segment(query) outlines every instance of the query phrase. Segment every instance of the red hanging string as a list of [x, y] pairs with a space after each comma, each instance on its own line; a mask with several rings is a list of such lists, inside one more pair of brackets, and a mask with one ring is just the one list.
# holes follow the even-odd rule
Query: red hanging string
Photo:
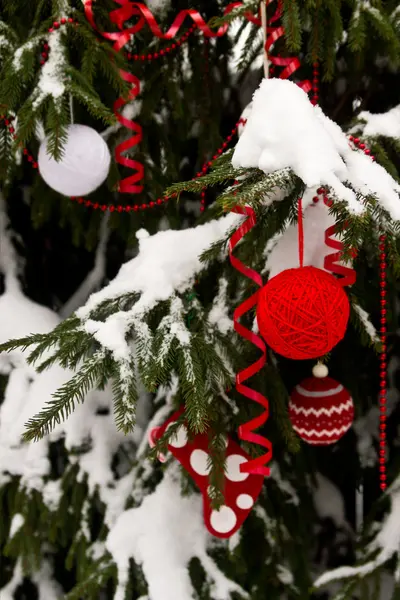
[[[268, 439], [254, 431], [265, 424], [269, 416], [269, 402], [262, 394], [242, 383], [261, 370], [266, 363], [266, 347], [263, 339], [240, 324], [239, 319], [256, 305], [258, 300], [259, 289], [252, 296], [248, 298], [235, 309], [233, 316], [235, 332], [256, 346], [262, 352], [262, 356], [254, 363], [240, 372], [236, 376], [236, 388], [239, 393], [261, 405], [265, 409], [262, 414], [254, 418], [250, 421], [240, 426], [238, 433], [241, 440], [257, 444], [267, 449], [266, 453], [246, 463], [240, 465], [241, 472], [253, 473], [267, 476], [271, 473], [269, 468], [265, 466], [272, 458], [272, 444]], [[245, 276], [252, 280], [261, 288], [263, 284], [261, 276], [255, 271], [247, 266], [233, 255], [233, 250], [239, 242], [254, 226], [256, 222], [255, 211], [250, 207], [235, 206], [231, 211], [248, 217], [233, 234], [229, 241], [229, 255], [232, 266]]]
[[299, 265], [301, 269], [303, 267], [304, 259], [304, 236], [303, 221], [302, 202], [302, 198], [298, 198], [298, 233], [299, 255]]

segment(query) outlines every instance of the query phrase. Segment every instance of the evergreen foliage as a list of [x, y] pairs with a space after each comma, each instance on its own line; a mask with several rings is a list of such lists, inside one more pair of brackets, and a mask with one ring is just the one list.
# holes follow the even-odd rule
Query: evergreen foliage
[[[164, 468], [155, 460], [181, 423], [173, 425], [150, 453], [147, 441], [148, 430], [163, 423], [173, 410], [184, 404], [191, 434], [210, 429], [210, 495], [215, 509], [224, 503], [222, 475], [226, 432], [234, 436], [238, 426], [259, 414], [259, 407], [243, 399], [234, 388], [235, 374], [258, 358], [258, 352], [232, 329], [232, 311], [255, 290], [253, 285], [230, 266], [226, 245], [235, 227], [228, 223], [202, 252], [200, 262], [185, 280], [147, 304], [144, 289], [126, 285], [123, 292], [112, 282], [122, 262], [146, 256], [146, 245], [139, 247], [135, 234], [144, 227], [150, 234], [167, 229], [181, 230], [223, 219], [235, 205], [251, 205], [258, 222], [234, 252], [245, 264], [266, 275], [266, 258], [278, 237], [297, 221], [296, 201], [307, 191], [302, 180], [288, 168], [267, 175], [258, 169], [233, 169], [231, 149], [226, 149], [206, 175], [194, 177], [229, 133], [261, 77], [262, 36], [258, 27], [241, 20], [245, 11], [255, 12], [259, 3], [251, 0], [223, 16], [224, 2], [196, 2], [196, 9], [215, 27], [227, 22], [237, 26], [236, 32], [208, 42], [196, 32], [180, 50], [156, 61], [129, 61], [123, 52], [117, 53], [86, 23], [81, 2], [73, 0], [0, 0], [0, 106], [7, 116], [15, 117], [16, 142], [0, 123], [0, 182], [6, 203], [0, 206], [0, 270], [4, 277], [3, 299], [12, 292], [60, 312], [90, 270], [93, 276], [73, 311], [53, 326], [31, 335], [30, 329], [10, 340], [0, 333], [0, 453], [9, 451], [9, 465], [0, 467], [0, 598], [35, 597], [43, 599], [156, 599], [140, 540], [145, 536], [136, 519], [134, 531], [124, 531], [124, 519], [160, 496], [159, 513], [147, 523], [152, 532], [160, 523], [173, 527], [192, 509], [193, 524], [184, 521], [178, 537], [161, 555], [168, 569], [180, 551], [202, 513], [192, 480], [170, 459]], [[365, 196], [366, 214], [355, 216], [339, 197], [330, 209], [342, 234], [347, 259], [356, 247], [357, 282], [349, 293], [352, 307], [351, 322], [344, 342], [329, 355], [329, 372], [351, 391], [358, 415], [354, 430], [334, 449], [305, 448], [292, 429], [286, 410], [290, 389], [310, 372], [310, 363], [294, 363], [268, 353], [268, 366], [252, 379], [251, 385], [269, 398], [272, 413], [265, 431], [275, 448], [272, 472], [240, 535], [228, 544], [218, 541], [204, 546], [196, 537], [186, 566], [194, 597], [200, 600], [278, 599], [383, 600], [399, 593], [392, 581], [398, 559], [398, 546], [387, 544], [388, 531], [400, 533], [396, 517], [399, 501], [396, 421], [399, 409], [396, 374], [400, 227], [372, 196]], [[399, 138], [385, 134], [363, 135], [369, 124], [364, 111], [385, 113], [399, 104], [400, 14], [395, 1], [335, 0], [282, 0], [284, 35], [273, 52], [301, 55], [302, 67], [296, 75], [311, 77], [312, 63], [319, 61], [322, 74], [321, 107], [348, 132], [362, 136], [379, 163], [399, 182]], [[115, 204], [153, 201], [166, 195], [172, 197], [165, 209], [111, 215], [104, 228], [109, 236], [101, 268], [92, 267], [102, 216], [55, 194], [21, 159], [20, 143], [36, 156], [43, 133], [49, 135], [52, 154], [60, 158], [71, 118], [100, 130], [112, 150], [127, 136], [111, 112], [114, 100], [129, 91], [117, 69], [132, 71], [145, 84], [133, 110], [144, 131], [143, 141], [127, 154], [145, 164], [144, 191], [138, 199], [115, 193], [115, 183], [127, 174], [113, 165], [107, 183], [92, 195], [99, 203]], [[389, 433], [391, 491], [380, 498], [377, 491], [378, 355], [381, 349], [374, 326], [379, 327], [378, 235], [386, 232], [389, 291], [391, 415]], [[10, 442], [1, 438], [11, 400], [21, 406], [21, 415], [29, 413], [22, 439], [12, 439], [14, 422], [9, 425]], [[156, 52], [165, 45], [144, 28], [125, 48], [132, 53]], [[371, 511], [362, 531], [354, 532], [354, 488], [364, 482], [366, 511]], [[178, 11], [191, 5], [180, 0], [154, 12], [164, 30]], [[110, 31], [108, 15], [115, 2], [95, 2], [96, 21], [102, 30]], [[114, 551], [117, 538], [137, 541], [136, 552], [126, 563]], [[45, 281], [41, 271], [49, 252], [43, 238], [56, 257]], [[65, 15], [77, 22], [48, 33], [50, 26]], [[207, 211], [198, 214], [198, 194], [207, 188]], [[41, 69], [39, 59], [44, 41], [50, 45], [49, 61]], [[330, 514], [318, 495], [333, 497], [336, 507]], [[255, 314], [248, 314], [241, 322], [251, 329]], [[232, 55], [240, 42], [237, 67], [232, 68]], [[342, 564], [352, 565], [347, 572], [330, 570]], [[244, 444], [245, 451], [257, 455], [257, 446]], [[171, 495], [175, 498], [175, 512], [168, 513]], [[108, 328], [119, 338], [99, 335]], [[52, 77], [51, 88], [42, 79]]]

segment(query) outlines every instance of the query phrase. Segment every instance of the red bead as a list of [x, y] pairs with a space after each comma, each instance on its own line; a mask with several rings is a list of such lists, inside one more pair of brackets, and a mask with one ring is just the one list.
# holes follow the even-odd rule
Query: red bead
[[48, 55], [47, 54], [46, 52], [42, 52], [41, 55], [42, 57], [46, 59]]
[[160, 55], [164, 55], [164, 53], [165, 53], [163, 49], [160, 50]]
[[381, 456], [385, 457], [386, 453], [387, 452], [383, 449], [382, 449], [379, 451], [380, 455]]
[[354, 143], [358, 145], [360, 143], [360, 139], [358, 138], [354, 138]]
[[148, 54], [147, 57], [148, 60], [152, 60], [153, 57], [152, 54]]
[[88, 207], [90, 207], [91, 206], [91, 202], [88, 200], [85, 201], [85, 206]]
[[37, 169], [38, 167], [38, 163], [36, 162], [33, 163], [33, 168]]
[[147, 204], [143, 203], [142, 202], [141, 209], [143, 210], [147, 209]]
[[145, 55], [141, 55], [140, 58], [143, 62], [146, 58], [146, 56]]
[[44, 60], [40, 60], [40, 64], [42, 67], [45, 63], [45, 61]]
[[350, 135], [349, 137], [349, 141], [353, 141], [354, 140], [354, 136]]
[[100, 205], [102, 206], [100, 207], [103, 212], [107, 210], [107, 206], [103, 204], [104, 205]]
[[99, 207], [99, 202], [98, 204], [97, 202], [93, 204], [93, 207], [96, 211]]
[[313, 202], [316, 203], [320, 202], [319, 201], [319, 200], [318, 196], [314, 196], [313, 198]]
[[370, 155], [371, 152], [367, 147], [364, 152], [366, 155]]
[[381, 431], [381, 432], [385, 432], [386, 428], [386, 423], [381, 423], [379, 427]]
[[149, 204], [149, 205], [152, 209], [155, 205], [155, 202], [153, 201], [152, 200]]
[[379, 444], [381, 448], [386, 448], [386, 442], [384, 440], [386, 436], [384, 435], [386, 434], [380, 434], [380, 440]]
[[382, 289], [381, 289], [380, 293], [381, 297], [387, 296], [386, 295], [386, 290]]
[[159, 56], [160, 55], [156, 52], [155, 54], [154, 52], [154, 58], [158, 58]]
[[117, 208], [117, 210], [120, 214], [124, 209], [124, 207], [122, 205], [118, 205]]
[[110, 212], [114, 212], [115, 210], [115, 208], [112, 204], [110, 207], [109, 205], [109, 210]]
[[48, 31], [49, 33], [53, 33], [54, 31], [54, 29], [53, 28], [49, 28]]
[[379, 237], [379, 240], [382, 242], [386, 240], [386, 236], [385, 234], [381, 234]]
[[61, 20], [61, 24], [64, 24], [62, 25], [66, 24], [67, 20], [67, 19], [63, 17]]
[[160, 205], [164, 202], [163, 201], [160, 197], [158, 200], [157, 198], [157, 204]]
[[139, 55], [137, 54], [134, 55], [134, 60], [138, 60], [139, 59]]
[[375, 156], [371, 155], [371, 159], [374, 161], [375, 160]]
[[68, 18], [68, 22], [71, 23], [75, 22], [74, 21], [73, 18], [69, 17], [71, 18]]
[[84, 200], [82, 197], [79, 197], [77, 200], [79, 204], [83, 204]]
[[366, 147], [364, 143], [360, 143], [359, 146], [360, 149], [365, 149], [365, 147]]
[[215, 160], [219, 157], [216, 155], [217, 154], [213, 155], [213, 160]]
[[53, 27], [56, 29], [58, 29], [60, 26], [60, 24], [56, 21], [53, 23]]
[[173, 48], [171, 49], [175, 49], [176, 48], [176, 44], [174, 42], [171, 47]]
[[139, 210], [139, 206], [138, 205], [134, 205], [133, 209], [135, 213], [136, 212]]
[[129, 205], [125, 207], [125, 211], [128, 212], [130, 212], [132, 209], [133, 208]]
[[171, 50], [171, 48], [169, 47], [168, 48], [167, 46], [166, 51], [168, 54]]

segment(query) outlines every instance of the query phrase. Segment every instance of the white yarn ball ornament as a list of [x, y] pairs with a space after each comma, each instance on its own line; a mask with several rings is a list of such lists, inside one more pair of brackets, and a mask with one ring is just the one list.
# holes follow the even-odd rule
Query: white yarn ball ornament
[[111, 158], [108, 146], [100, 135], [93, 129], [87, 126], [78, 124], [68, 126], [68, 137], [60, 162], [53, 159], [47, 151], [48, 137], [43, 141], [39, 149], [38, 162], [39, 172], [46, 183], [54, 190], [65, 196], [84, 196], [94, 191], [106, 180], [109, 170]]

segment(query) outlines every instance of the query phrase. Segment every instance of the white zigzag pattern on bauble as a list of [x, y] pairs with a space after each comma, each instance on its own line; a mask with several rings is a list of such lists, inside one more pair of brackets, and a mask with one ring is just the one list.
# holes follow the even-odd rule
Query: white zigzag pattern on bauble
[[350, 428], [350, 423], [337, 429], [317, 431], [313, 429], [308, 429], [300, 428], [293, 426], [294, 430], [300, 435], [313, 436], [320, 438], [324, 436], [331, 437], [335, 436], [339, 436], [346, 432]]
[[311, 414], [315, 415], [317, 417], [323, 414], [329, 416], [335, 413], [340, 415], [343, 412], [351, 409], [353, 405], [351, 397], [348, 401], [338, 406], [333, 406], [329, 409], [324, 407], [319, 409], [312, 408], [314, 407], [307, 408], [293, 404], [291, 401], [289, 404], [289, 410], [293, 410], [297, 414], [302, 414], [307, 416]]

